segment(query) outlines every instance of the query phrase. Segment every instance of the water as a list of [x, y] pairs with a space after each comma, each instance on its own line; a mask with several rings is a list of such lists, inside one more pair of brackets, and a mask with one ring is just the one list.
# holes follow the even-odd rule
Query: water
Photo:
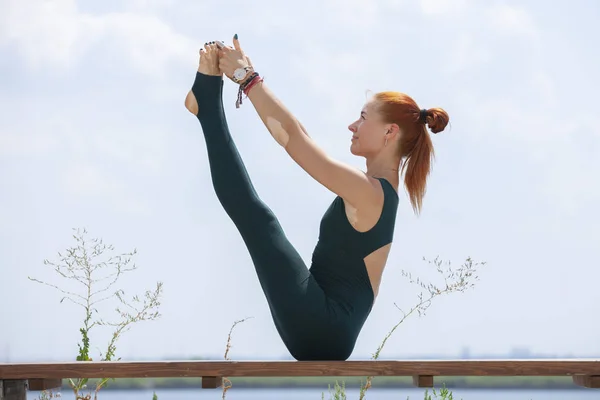
[[[453, 390], [453, 400], [590, 400], [600, 400], [600, 389], [546, 390], [522, 390], [460, 389]], [[231, 388], [227, 393], [226, 400], [320, 400], [324, 390], [299, 388], [283, 389], [259, 389]], [[158, 400], [222, 400], [222, 389], [156, 389]], [[372, 388], [367, 393], [366, 400], [424, 400], [425, 389], [380, 389]], [[128, 390], [124, 391], [114, 390], [101, 391], [98, 396], [98, 400], [152, 400], [154, 391], [150, 389], [142, 390]], [[358, 389], [347, 389], [348, 400], [358, 400]], [[62, 400], [74, 400], [74, 395], [67, 391], [62, 391]], [[28, 396], [29, 400], [38, 398], [38, 392], [31, 392]], [[328, 394], [325, 389], [325, 399], [329, 400]]]

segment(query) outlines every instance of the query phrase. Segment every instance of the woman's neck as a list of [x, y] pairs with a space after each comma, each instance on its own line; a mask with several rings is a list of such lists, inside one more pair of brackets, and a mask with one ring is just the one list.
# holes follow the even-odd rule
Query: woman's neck
[[387, 179], [391, 183], [395, 186], [399, 185], [398, 184], [399, 178], [399, 170], [400, 160], [395, 160], [388, 158], [377, 158], [373, 159], [366, 159], [367, 175], [374, 177], [378, 177]]

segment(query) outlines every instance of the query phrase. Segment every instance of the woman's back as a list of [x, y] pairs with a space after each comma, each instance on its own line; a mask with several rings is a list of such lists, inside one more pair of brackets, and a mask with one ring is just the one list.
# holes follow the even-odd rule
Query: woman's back
[[386, 179], [377, 178], [381, 185], [383, 196], [382, 206], [374, 223], [367, 231], [358, 230], [351, 222], [356, 212], [346, 205], [342, 198], [337, 195], [323, 216], [320, 226], [319, 239], [313, 254], [311, 272], [327, 294], [337, 300], [350, 304], [363, 303], [371, 306], [377, 294], [381, 276], [393, 238], [399, 198], [394, 188]]

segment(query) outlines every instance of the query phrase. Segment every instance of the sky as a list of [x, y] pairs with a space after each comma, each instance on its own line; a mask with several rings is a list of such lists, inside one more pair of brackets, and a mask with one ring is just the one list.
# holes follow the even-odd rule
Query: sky
[[[592, 50], [599, 35], [600, 4], [595, 0], [562, 2], [481, 0], [310, 0], [302, 2], [251, 1], [131, 0], [88, 2], [69, 0], [0, 0], [0, 361], [75, 359], [84, 310], [62, 299], [56, 290], [28, 280], [30, 276], [59, 285], [67, 285], [43, 260], [58, 261], [58, 253], [75, 244], [72, 229], [86, 228], [89, 238], [100, 238], [121, 254], [136, 249], [136, 270], [118, 282], [128, 297], [164, 282], [159, 319], [134, 325], [118, 342], [117, 355], [127, 360], [223, 356], [227, 335], [234, 321], [252, 317], [234, 329], [229, 357], [259, 359], [290, 358], [273, 324], [246, 247], [214, 195], [200, 123], [184, 107], [184, 99], [193, 82], [200, 48], [205, 41], [222, 40], [230, 44], [234, 33], [271, 89], [304, 125], [311, 136], [330, 156], [364, 170], [364, 160], [351, 155], [348, 125], [358, 117], [368, 91], [394, 90], [410, 94], [422, 108], [442, 107], [450, 114], [450, 125], [433, 139], [436, 155], [421, 216], [415, 215], [402, 188], [394, 242], [375, 306], [360, 335], [351, 359], [368, 359], [402, 314], [395, 305], [407, 310], [417, 302], [418, 291], [402, 275], [403, 269], [427, 281], [440, 279], [425, 260], [439, 257], [457, 267], [469, 257], [485, 264], [478, 269], [479, 280], [471, 291], [436, 298], [425, 317], [409, 317], [387, 342], [380, 358], [427, 357], [460, 357], [464, 349], [501, 358], [518, 348], [549, 356], [596, 357], [600, 355], [598, 308], [600, 272], [596, 259], [600, 240], [599, 129], [597, 123], [600, 53]], [[224, 91], [225, 109], [232, 134], [260, 196], [276, 213], [287, 235], [308, 264], [317, 238], [319, 221], [334, 195], [305, 173], [269, 135], [248, 100], [235, 109], [236, 85], [226, 80]], [[93, 358], [107, 345], [110, 331], [99, 328], [91, 333]]]

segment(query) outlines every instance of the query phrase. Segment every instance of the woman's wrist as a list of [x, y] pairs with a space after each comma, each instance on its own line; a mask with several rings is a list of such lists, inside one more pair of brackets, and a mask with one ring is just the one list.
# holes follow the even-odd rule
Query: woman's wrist
[[251, 89], [263, 80], [263, 79], [258, 73], [254, 73], [251, 78], [247, 81], [242, 88], [243, 93], [247, 96], [248, 96]]
[[254, 70], [250, 70], [248, 73], [248, 74], [243, 80], [239, 82], [239, 84], [242, 88], [250, 82], [256, 74]]
[[256, 71], [252, 70], [251, 70], [248, 75], [249, 76], [245, 77], [243, 81], [241, 81], [239, 87], [240, 85], [241, 90], [245, 90], [246, 87], [259, 75]]
[[252, 73], [241, 82], [238, 89], [238, 94], [236, 104], [237, 109], [242, 103], [242, 97], [243, 93], [247, 97], [250, 90], [257, 84], [263, 80], [259, 73], [252, 71]]

